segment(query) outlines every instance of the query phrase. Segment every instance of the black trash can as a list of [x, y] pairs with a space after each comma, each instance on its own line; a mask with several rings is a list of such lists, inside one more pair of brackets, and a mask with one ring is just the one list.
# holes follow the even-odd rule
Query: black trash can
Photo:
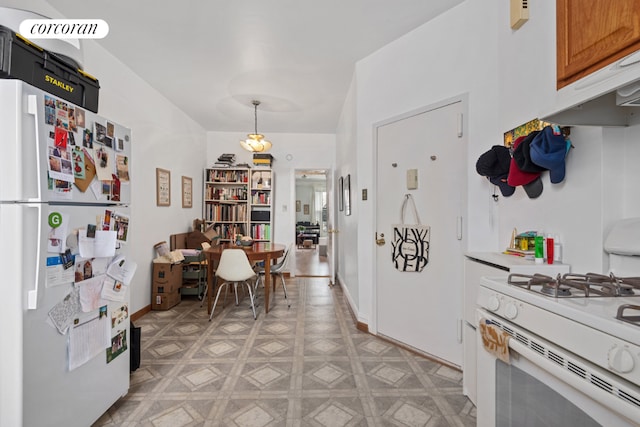
[[130, 358], [130, 372], [133, 372], [139, 368], [140, 364], [141, 354], [140, 350], [141, 344], [141, 327], [135, 327], [134, 323], [130, 321], [130, 335], [131, 339]]

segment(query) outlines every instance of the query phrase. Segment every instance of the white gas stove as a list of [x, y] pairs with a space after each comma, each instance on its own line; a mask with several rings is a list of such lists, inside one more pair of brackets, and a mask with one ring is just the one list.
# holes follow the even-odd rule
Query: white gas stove
[[640, 290], [633, 296], [595, 296], [593, 291], [589, 297], [576, 295], [563, 297], [548, 295], [514, 282], [522, 282], [526, 277], [522, 275], [510, 275], [510, 279], [498, 278], [483, 278], [478, 292], [478, 305], [486, 310], [547, 340], [567, 350], [636, 385], [640, 385], [640, 325], [616, 318], [621, 306], [635, 307], [625, 309], [623, 314], [629, 317], [640, 314]]
[[609, 253], [609, 274], [584, 274], [568, 273], [554, 276], [532, 273], [481, 277], [477, 294], [476, 324], [484, 333], [476, 340], [478, 384], [483, 384], [487, 391], [478, 395], [478, 426], [520, 425], [636, 426], [640, 426], [640, 217], [615, 223], [603, 248]]

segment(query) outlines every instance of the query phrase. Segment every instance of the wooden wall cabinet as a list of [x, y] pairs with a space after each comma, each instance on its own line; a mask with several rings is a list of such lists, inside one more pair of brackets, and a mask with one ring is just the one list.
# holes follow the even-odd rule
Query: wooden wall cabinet
[[575, 0], [557, 0], [557, 88], [559, 89], [583, 77], [640, 49], [640, 0], [591, 0], [587, 2]]

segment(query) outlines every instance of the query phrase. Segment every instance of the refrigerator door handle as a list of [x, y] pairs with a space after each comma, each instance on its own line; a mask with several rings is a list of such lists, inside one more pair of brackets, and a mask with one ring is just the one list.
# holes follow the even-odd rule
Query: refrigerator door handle
[[41, 201], [41, 184], [40, 186], [41, 179], [40, 144], [39, 121], [37, 103], [37, 95], [28, 95], [27, 100], [28, 113], [34, 117], [35, 140], [36, 167], [35, 167], [37, 183], [36, 187], [37, 189], [37, 196], [35, 199], [31, 198], [27, 201]]
[[37, 209], [37, 222], [36, 220], [37, 234], [35, 244], [35, 250], [34, 265], [34, 279], [33, 286], [28, 291], [28, 309], [33, 310], [37, 309], [38, 296], [40, 263], [42, 228], [42, 221], [40, 220], [42, 212], [42, 204], [24, 204], [28, 208]]

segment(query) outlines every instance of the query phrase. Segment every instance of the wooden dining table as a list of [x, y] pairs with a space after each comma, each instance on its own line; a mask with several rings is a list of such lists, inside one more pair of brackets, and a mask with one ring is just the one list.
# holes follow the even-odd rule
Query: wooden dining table
[[[271, 281], [270, 269], [273, 262], [283, 255], [285, 250], [285, 245], [267, 242], [255, 242], [250, 246], [240, 246], [230, 243], [225, 243], [205, 249], [204, 253], [208, 261], [207, 276], [208, 289], [207, 294], [207, 310], [210, 315], [212, 308], [212, 298], [214, 290], [215, 275], [213, 266], [217, 265], [222, 253], [226, 249], [243, 249], [247, 255], [250, 262], [264, 261], [265, 275], [265, 313], [268, 313], [269, 308]], [[275, 280], [273, 289], [275, 292]]]

